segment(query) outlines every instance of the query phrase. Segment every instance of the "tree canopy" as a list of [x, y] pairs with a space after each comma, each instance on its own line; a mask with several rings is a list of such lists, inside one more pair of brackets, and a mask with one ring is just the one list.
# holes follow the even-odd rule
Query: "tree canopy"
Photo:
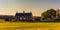
[[41, 17], [44, 19], [49, 19], [47, 20], [51, 19], [51, 20], [55, 18], [56, 18], [56, 10], [52, 9], [50, 9], [46, 11], [41, 14]]

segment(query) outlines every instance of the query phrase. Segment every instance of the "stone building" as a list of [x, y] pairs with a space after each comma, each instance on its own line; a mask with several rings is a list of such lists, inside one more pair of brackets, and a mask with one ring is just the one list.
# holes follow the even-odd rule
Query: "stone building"
[[29, 13], [25, 13], [25, 11], [22, 12], [24, 13], [19, 13], [17, 12], [15, 16], [17, 18], [14, 18], [18, 21], [32, 21], [32, 13], [31, 12]]

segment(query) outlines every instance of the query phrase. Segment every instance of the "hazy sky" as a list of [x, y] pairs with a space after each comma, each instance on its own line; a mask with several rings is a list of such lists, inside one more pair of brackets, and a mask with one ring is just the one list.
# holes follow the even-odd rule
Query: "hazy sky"
[[28, 12], [32, 11], [33, 15], [36, 16], [40, 16], [40, 14], [48, 9], [52, 8], [55, 9], [60, 8], [60, 0], [0, 0], [0, 14], [1, 14], [5, 15], [3, 14], [10, 15], [16, 15], [14, 14], [18, 11], [19, 12], [23, 12], [24, 11]]

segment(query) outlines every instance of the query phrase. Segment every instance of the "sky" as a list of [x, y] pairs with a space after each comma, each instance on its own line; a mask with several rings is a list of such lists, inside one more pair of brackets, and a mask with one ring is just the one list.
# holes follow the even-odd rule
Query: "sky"
[[47, 10], [53, 8], [53, 9], [57, 9], [60, 8], [60, 0], [0, 0], [0, 15], [16, 15], [14, 14], [18, 11], [19, 12], [24, 12], [22, 11], [29, 12], [31, 11], [34, 17], [35, 16], [41, 16], [41, 12], [42, 13]]

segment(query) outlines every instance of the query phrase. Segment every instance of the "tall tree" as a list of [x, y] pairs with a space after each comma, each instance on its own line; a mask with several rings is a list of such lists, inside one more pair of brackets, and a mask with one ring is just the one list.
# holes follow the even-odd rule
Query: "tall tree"
[[52, 9], [48, 10], [42, 13], [41, 16], [43, 19], [44, 20], [54, 20], [56, 17], [56, 10]]

